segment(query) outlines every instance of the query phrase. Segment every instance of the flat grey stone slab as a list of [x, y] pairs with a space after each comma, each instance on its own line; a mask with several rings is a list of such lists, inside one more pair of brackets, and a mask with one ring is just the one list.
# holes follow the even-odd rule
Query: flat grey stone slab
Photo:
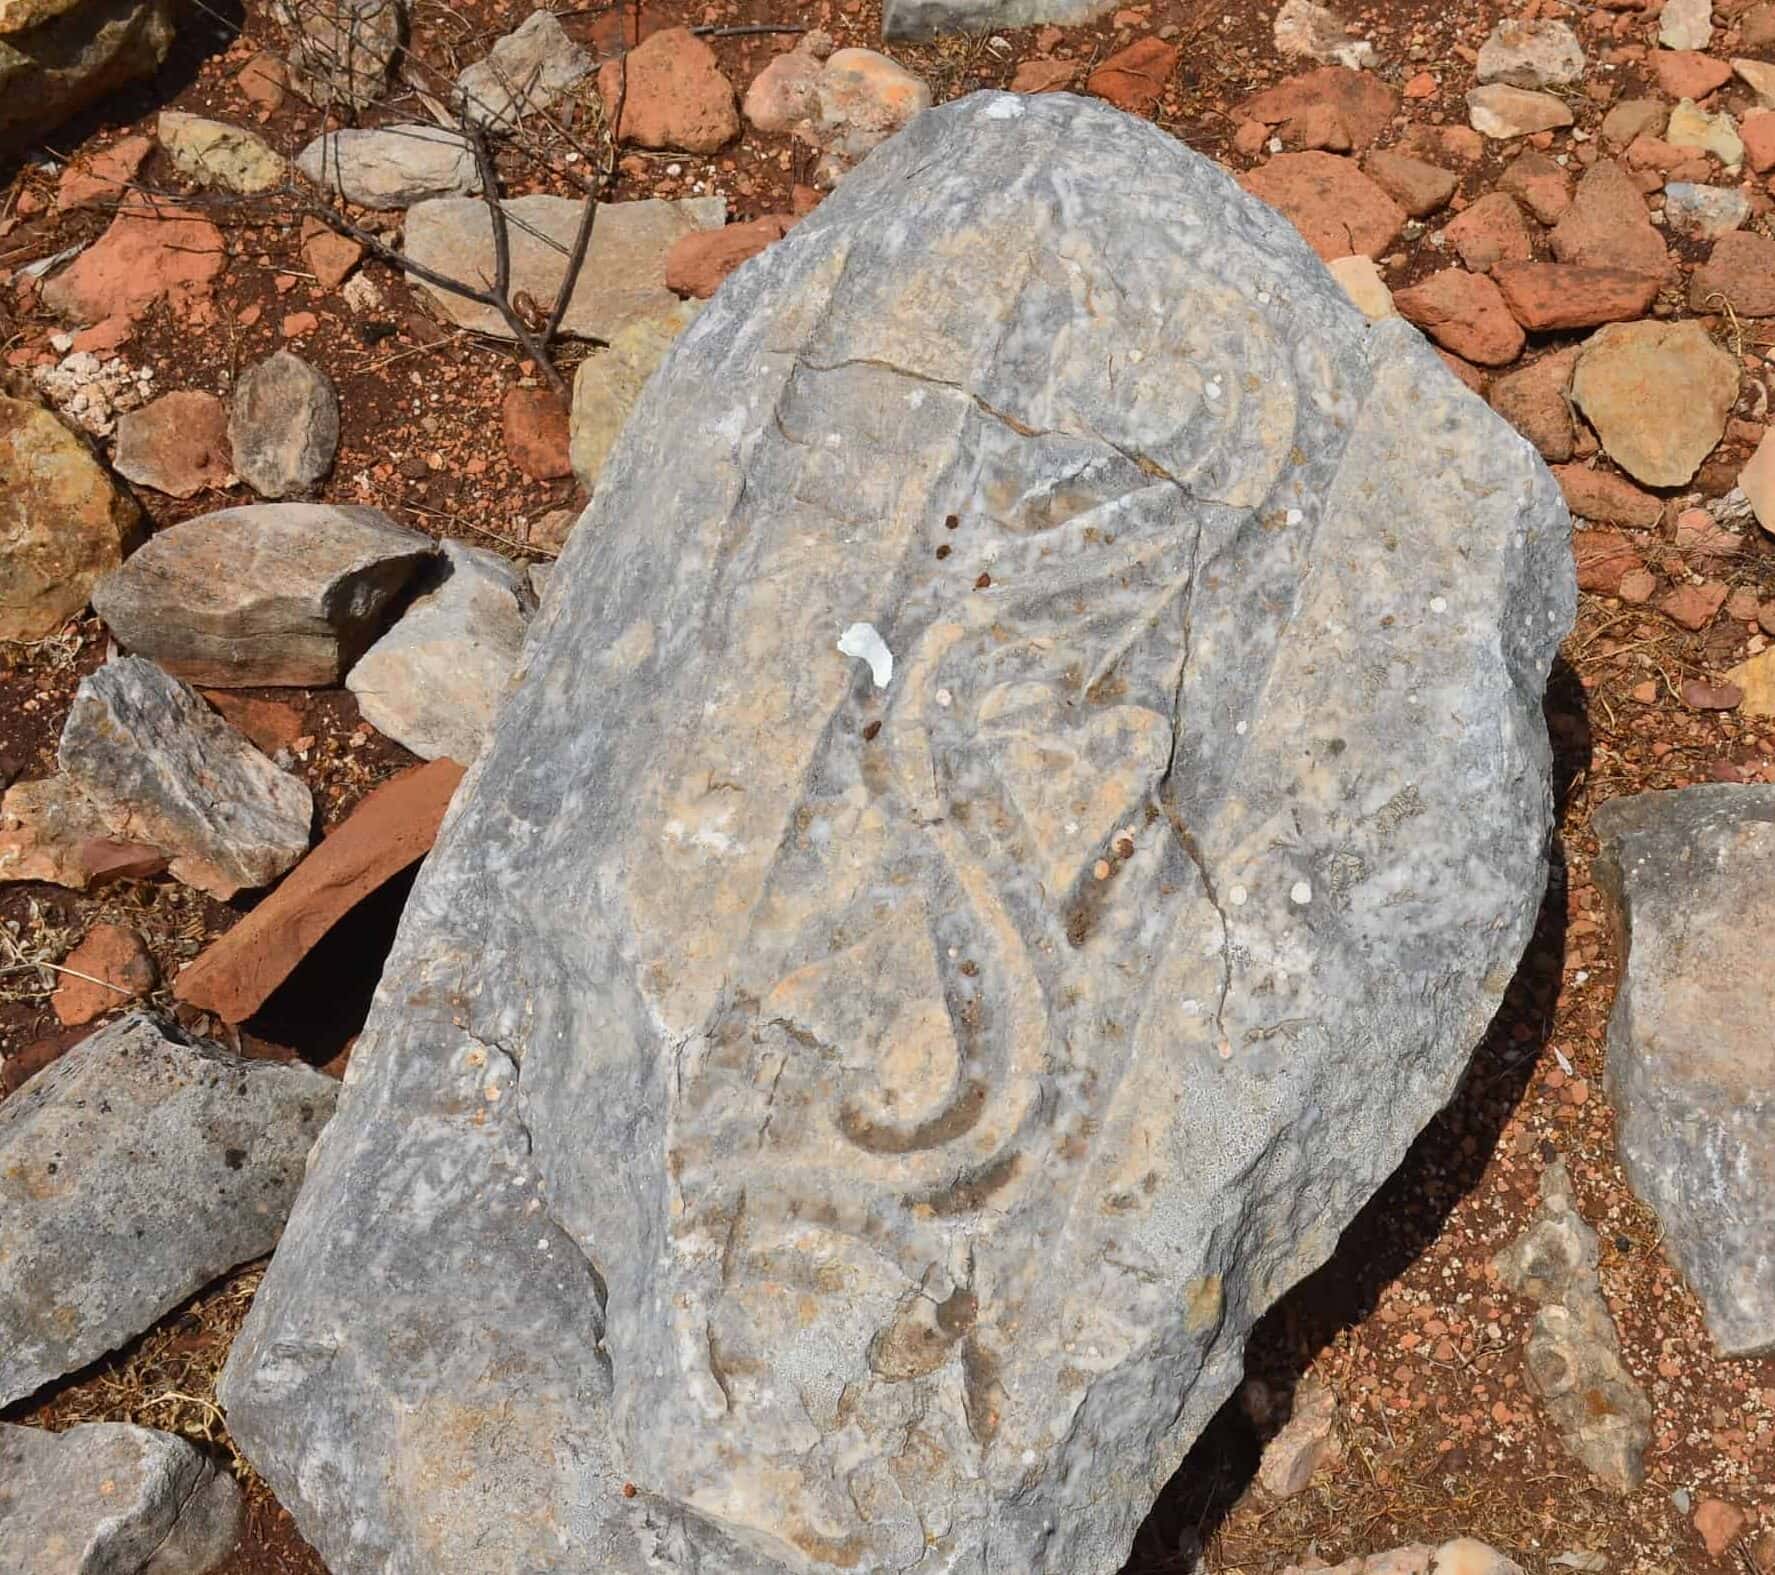
[[515, 686], [417, 884], [352, 1076], [222, 1384], [233, 1435], [335, 1569], [1107, 1574], [1118, 1569], [1157, 1491], [1237, 1382], [1252, 1322], [1319, 1263], [1455, 1085], [1509, 983], [1543, 897], [1551, 803], [1544, 681], [1575, 604], [1569, 518], [1540, 459], [1397, 318], [1370, 326], [1285, 220], [1157, 128], [1088, 99], [983, 93], [921, 115], [704, 307], [642, 391], [527, 637]]
[[1621, 1159], [1631, 1185], [1660, 1218], [1667, 1250], [1703, 1303], [1710, 1331], [1724, 1355], [1745, 1356], [1775, 1351], [1775, 1001], [1767, 958], [1768, 924], [1775, 921], [1775, 787], [1718, 784], [1611, 800], [1592, 817], [1602, 849], [1596, 877], [1614, 905], [1625, 954], [1621, 982], [1609, 1024], [1606, 1069]]
[[1065, 25], [1089, 22], [1111, 9], [1116, 0], [883, 0], [883, 37], [890, 40], [919, 40], [952, 33], [980, 32], [1052, 23]]
[[338, 1084], [305, 1067], [241, 1058], [214, 1046], [177, 1038], [143, 1015], [130, 1015], [98, 1030], [0, 1102], [0, 1208], [5, 1220], [5, 1252], [0, 1254], [0, 1404], [9, 1403], [115, 1349], [207, 1283], [274, 1246], [301, 1178], [307, 1151], [332, 1110]]

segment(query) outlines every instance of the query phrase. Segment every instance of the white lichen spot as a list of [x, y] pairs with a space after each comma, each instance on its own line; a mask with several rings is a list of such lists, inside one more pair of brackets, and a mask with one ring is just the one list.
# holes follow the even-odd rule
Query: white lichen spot
[[1294, 883], [1290, 890], [1290, 899], [1297, 905], [1305, 906], [1311, 902], [1313, 894], [1311, 884], [1303, 879]]
[[1298, 508], [1291, 508], [1286, 511], [1285, 520], [1287, 525], [1291, 527], [1300, 524], [1304, 518], [1303, 511]]
[[891, 681], [893, 670], [893, 657], [885, 642], [872, 624], [860, 622], [852, 624], [844, 630], [837, 643], [837, 649], [843, 655], [865, 661], [869, 665], [875, 687], [884, 690]]
[[1443, 614], [1447, 609], [1447, 601], [1445, 597], [1439, 595], [1432, 598], [1429, 604], [1431, 612], [1435, 614]]
[[987, 119], [1004, 120], [1019, 118], [1023, 112], [1023, 106], [1015, 94], [1004, 94], [994, 98], [985, 111]]
[[1235, 731], [1238, 736], [1245, 736], [1248, 731], [1248, 723], [1242, 719], [1235, 725]]
[[935, 693], [934, 699], [940, 707], [947, 708], [953, 704], [953, 694], [946, 688], [939, 688]]
[[1228, 900], [1233, 907], [1243, 907], [1248, 899], [1247, 889], [1242, 885], [1233, 885], [1228, 894]]

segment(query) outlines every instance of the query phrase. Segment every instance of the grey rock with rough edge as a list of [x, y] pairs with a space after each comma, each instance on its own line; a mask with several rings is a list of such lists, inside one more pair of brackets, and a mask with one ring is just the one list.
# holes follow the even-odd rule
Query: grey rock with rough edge
[[280, 769], [210, 708], [189, 687], [143, 658], [122, 656], [81, 680], [62, 733], [57, 754], [61, 771], [84, 793], [117, 840], [159, 848], [169, 856], [172, 876], [225, 902], [240, 890], [265, 886], [295, 863], [307, 850], [313, 813], [310, 791], [300, 779]]
[[457, 79], [457, 94], [463, 115], [493, 132], [511, 131], [525, 115], [550, 107], [591, 70], [591, 58], [572, 40], [552, 13], [539, 9], [519, 28], [496, 42], [486, 58], [467, 67]]
[[[223, 1380], [231, 1432], [335, 1571], [910, 1571], [1113, 1572], [1163, 1481], [1236, 1383], [1254, 1318], [1318, 1263], [1454, 1086], [1513, 974], [1541, 900], [1551, 808], [1544, 680], [1575, 603], [1567, 514], [1540, 460], [1399, 320], [1369, 326], [1286, 221], [1155, 127], [1088, 99], [982, 93], [921, 115], [703, 309], [643, 392], [527, 640], [520, 678], [415, 887], [352, 1077]], [[834, 647], [852, 622], [871, 623], [897, 659], [886, 689]]]
[[273, 0], [273, 13], [291, 34], [289, 61], [294, 84], [312, 103], [324, 108], [339, 104], [362, 110], [379, 100], [387, 89], [390, 73], [406, 31], [406, 15], [402, 0]]
[[[626, 325], [642, 320], [674, 318], [680, 300], [665, 284], [665, 256], [674, 242], [693, 231], [721, 229], [727, 206], [720, 196], [677, 200], [648, 199], [599, 205], [587, 254], [561, 325], [565, 335], [608, 341]], [[581, 202], [539, 194], [506, 200], [512, 293], [525, 293], [549, 310], [555, 302], [581, 219]], [[416, 262], [453, 277], [494, 277], [495, 261], [491, 220], [484, 200], [445, 197], [409, 209], [403, 234], [403, 252]], [[424, 285], [438, 311], [457, 326], [494, 337], [511, 339], [511, 330], [498, 310]]]
[[92, 604], [125, 650], [150, 658], [178, 678], [213, 687], [335, 685], [380, 633], [392, 603], [437, 550], [432, 539], [399, 525], [376, 509], [352, 505], [277, 503], [222, 509], [162, 530], [93, 588]]
[[217, 1276], [272, 1249], [302, 1177], [305, 1155], [333, 1107], [337, 1084], [310, 1068], [242, 1058], [136, 1014], [106, 1025], [0, 1101], [0, 1201], [6, 1222], [5, 1251], [0, 1257], [0, 1404], [7, 1404], [117, 1348]]
[[1090, 21], [1112, 8], [1116, 0], [883, 0], [883, 38], [915, 40], [947, 34], [1029, 26], [1043, 23], [1074, 24]]
[[204, 1575], [232, 1551], [242, 1519], [241, 1495], [232, 1478], [192, 1444], [171, 1434], [129, 1424], [89, 1422], [60, 1432], [0, 1424], [0, 1566], [12, 1575]]
[[337, 391], [325, 373], [288, 351], [278, 351], [240, 376], [230, 403], [229, 430], [236, 472], [261, 496], [276, 499], [309, 489], [328, 476], [336, 456], [340, 433], [340, 409]]
[[1705, 785], [1614, 800], [1598, 808], [1594, 821], [1602, 850], [1596, 875], [1614, 910], [1623, 949], [1622, 980], [1608, 1028], [1607, 1087], [1618, 1120], [1618, 1148], [1630, 1183], [1660, 1218], [1666, 1247], [1702, 1302], [1710, 1331], [1723, 1354], [1736, 1357], [1775, 1352], [1775, 1043], [1770, 1030], [1772, 996], [1766, 954], [1775, 893], [1775, 787]]
[[402, 209], [420, 201], [449, 196], [472, 195], [481, 189], [473, 148], [459, 133], [423, 123], [371, 129], [347, 129], [326, 133], [310, 142], [295, 162], [300, 172], [322, 189], [357, 204], [381, 210]]
[[536, 603], [525, 569], [491, 552], [446, 540], [442, 580], [416, 598], [401, 619], [353, 666], [346, 680], [366, 721], [425, 760], [447, 757], [467, 765], [477, 757], [516, 668], [525, 632]]
[[1597, 1232], [1582, 1219], [1564, 1163], [1555, 1159], [1541, 1177], [1541, 1204], [1522, 1235], [1492, 1261], [1504, 1283], [1539, 1307], [1523, 1350], [1529, 1388], [1544, 1401], [1566, 1447], [1603, 1485], [1623, 1494], [1637, 1489], [1644, 1480], [1643, 1454], [1650, 1442], [1651, 1406], [1621, 1358], [1619, 1336], [1601, 1288]]

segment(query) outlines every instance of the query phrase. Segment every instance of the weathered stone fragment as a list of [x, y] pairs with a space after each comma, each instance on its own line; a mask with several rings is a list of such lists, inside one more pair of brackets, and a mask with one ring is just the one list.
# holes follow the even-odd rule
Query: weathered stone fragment
[[646, 382], [683, 328], [693, 321], [701, 303], [685, 301], [674, 314], [632, 323], [613, 335], [607, 347], [594, 350], [576, 370], [570, 414], [570, 454], [574, 474], [589, 492], [595, 485], [600, 472]]
[[415, 599], [404, 615], [353, 667], [345, 680], [370, 725], [426, 760], [446, 758], [471, 764], [479, 754], [512, 676], [535, 603], [521, 568], [489, 551], [446, 541], [442, 579]]
[[325, 686], [336, 684], [380, 633], [391, 604], [436, 550], [431, 538], [398, 525], [376, 509], [350, 505], [278, 503], [224, 509], [169, 527], [156, 535], [94, 589], [94, 605], [122, 646], [192, 683], [229, 688], [265, 686]]
[[324, 935], [357, 904], [426, 854], [463, 773], [461, 765], [442, 758], [397, 777], [373, 790], [253, 912], [213, 943], [174, 983], [174, 995], [235, 1024], [255, 1013]]
[[0, 1424], [0, 1566], [15, 1575], [204, 1575], [232, 1551], [242, 1516], [241, 1496], [231, 1476], [189, 1442], [168, 1433], [121, 1423], [88, 1423], [59, 1432]]
[[367, 108], [383, 95], [407, 26], [402, 0], [274, 0], [273, 12], [290, 32], [292, 40], [289, 62], [294, 83], [310, 101], [321, 107], [340, 105], [356, 109]]
[[977, 32], [1047, 23], [1074, 24], [1088, 21], [1113, 7], [1115, 0], [883, 0], [883, 38], [917, 40], [950, 33]]
[[287, 179], [287, 162], [255, 133], [223, 122], [176, 110], [163, 110], [157, 118], [157, 135], [179, 172], [204, 187], [215, 187], [241, 195], [261, 194], [277, 189]]
[[[1369, 325], [1287, 225], [1162, 131], [1084, 98], [983, 93], [919, 116], [708, 304], [645, 389], [526, 643], [520, 679], [418, 882], [332, 1128], [222, 1383], [231, 1431], [333, 1568], [956, 1572], [1104, 1575], [1119, 1568], [1155, 1493], [1236, 1383], [1254, 1318], [1316, 1264], [1453, 1088], [1512, 975], [1542, 898], [1551, 788], [1540, 698], [1575, 599], [1567, 517], [1545, 468], [1399, 319]], [[895, 660], [866, 665], [837, 648], [861, 624]]]
[[591, 60], [568, 35], [558, 19], [548, 10], [537, 10], [513, 32], [496, 41], [486, 58], [467, 67], [458, 77], [457, 94], [463, 116], [492, 132], [510, 131], [527, 115], [550, 107], [591, 70]]
[[236, 471], [260, 496], [277, 499], [305, 491], [324, 479], [332, 469], [340, 437], [340, 407], [336, 389], [327, 374], [288, 351], [278, 351], [240, 376], [230, 404], [229, 431]]
[[120, 657], [81, 681], [61, 736], [58, 758], [63, 773], [88, 797], [116, 840], [159, 848], [170, 856], [173, 877], [225, 901], [238, 891], [264, 886], [296, 862], [307, 849], [313, 810], [309, 789], [254, 748], [185, 685], [140, 657]]
[[369, 129], [350, 128], [323, 134], [308, 144], [295, 163], [301, 173], [329, 194], [374, 209], [401, 209], [425, 200], [478, 192], [480, 181], [472, 146], [459, 133], [430, 125], [416, 124]]
[[1763, 950], [1775, 882], [1775, 788], [1721, 784], [1637, 795], [1600, 805], [1595, 820], [1602, 855], [1597, 878], [1613, 906], [1622, 952], [1622, 981], [1608, 1028], [1607, 1079], [1622, 1163], [1635, 1190], [1659, 1216], [1667, 1249], [1700, 1298], [1716, 1344], [1729, 1357], [1775, 1351], [1775, 1059], [1770, 1032], [1772, 1002]]
[[0, 1103], [0, 1198], [5, 1199], [6, 1251], [0, 1263], [0, 1404], [8, 1403], [116, 1348], [219, 1274], [272, 1248], [301, 1178], [306, 1152], [332, 1109], [337, 1084], [309, 1068], [241, 1058], [214, 1046], [186, 1040], [138, 1013], [101, 1028]]
[[1687, 483], [1720, 440], [1740, 387], [1737, 359], [1714, 343], [1702, 326], [1693, 320], [1667, 322], [1651, 321], [1607, 325], [1585, 342], [1573, 376], [1573, 399], [1598, 434], [1608, 455], [1639, 482], [1652, 487], [1674, 487]]
[[1602, 1484], [1621, 1494], [1635, 1490], [1644, 1479], [1643, 1453], [1650, 1441], [1651, 1407], [1620, 1358], [1619, 1336], [1600, 1287], [1597, 1234], [1580, 1216], [1566, 1168], [1556, 1159], [1542, 1175], [1540, 1207], [1522, 1236], [1493, 1260], [1504, 1283], [1539, 1306], [1523, 1353], [1530, 1387], [1544, 1402], [1568, 1449]]

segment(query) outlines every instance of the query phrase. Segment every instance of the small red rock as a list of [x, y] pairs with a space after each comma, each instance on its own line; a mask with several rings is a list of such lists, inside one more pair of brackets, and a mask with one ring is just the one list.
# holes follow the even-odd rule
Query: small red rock
[[130, 481], [177, 498], [189, 498], [205, 490], [225, 487], [233, 467], [226, 406], [217, 395], [195, 389], [172, 392], [118, 419], [114, 463], [118, 472]]
[[1662, 517], [1662, 504], [1658, 499], [1612, 473], [1594, 470], [1582, 465], [1555, 465], [1553, 472], [1570, 511], [1580, 518], [1643, 529], [1655, 526]]
[[134, 338], [134, 326], [126, 317], [112, 317], [81, 331], [73, 335], [72, 350], [104, 354], [117, 350]]
[[53, 310], [77, 322], [90, 324], [114, 317], [139, 318], [154, 302], [165, 299], [181, 306], [206, 293], [227, 262], [223, 234], [208, 220], [162, 201], [131, 193], [103, 236], [64, 271], [43, 285], [42, 300]]
[[1407, 81], [1402, 90], [1405, 98], [1413, 100], [1422, 100], [1434, 97], [1438, 87], [1438, 82], [1434, 75], [1426, 70], [1416, 74]]
[[1521, 352], [1525, 342], [1523, 330], [1509, 312], [1496, 285], [1487, 277], [1452, 268], [1436, 272], [1413, 288], [1395, 293], [1394, 300], [1399, 312], [1450, 351], [1482, 366], [1501, 366], [1513, 361]]
[[1391, 150], [1374, 150], [1363, 159], [1363, 168], [1367, 174], [1414, 217], [1424, 218], [1448, 204], [1458, 186], [1458, 177], [1440, 166]]
[[785, 235], [795, 222], [794, 215], [772, 214], [747, 223], [729, 225], [721, 229], [688, 232], [672, 245], [665, 257], [665, 286], [682, 296], [707, 300], [732, 271]]
[[1480, 197], [1446, 227], [1443, 235], [1469, 269], [1482, 273], [1505, 261], [1525, 261], [1533, 257], [1533, 239], [1515, 199], [1500, 190]]
[[1617, 593], [1622, 600], [1633, 605], [1643, 605], [1650, 601], [1657, 589], [1657, 577], [1649, 570], [1639, 570], [1628, 574], [1622, 579]]
[[285, 315], [280, 325], [280, 333], [284, 339], [294, 339], [315, 331], [319, 325], [319, 320], [313, 312], [303, 311]]
[[1660, 281], [1655, 277], [1622, 269], [1524, 261], [1503, 262], [1493, 270], [1493, 277], [1511, 313], [1525, 328], [1537, 332], [1587, 327], [1639, 318], [1649, 310], [1657, 295]]
[[1249, 192], [1279, 209], [1297, 228], [1325, 262], [1353, 254], [1380, 255], [1388, 249], [1406, 221], [1405, 211], [1381, 188], [1359, 170], [1351, 160], [1311, 151], [1279, 155], [1239, 177], [1240, 184]]
[[1157, 106], [1180, 56], [1179, 48], [1154, 37], [1149, 37], [1135, 42], [1106, 58], [1090, 75], [1086, 84], [1088, 92], [1130, 113], [1147, 115]]
[[96, 924], [66, 960], [50, 1005], [63, 1026], [80, 1026], [144, 996], [154, 988], [158, 977], [154, 961], [140, 935], [132, 929], [109, 923]]
[[318, 219], [309, 216], [302, 225], [303, 255], [321, 290], [331, 291], [341, 285], [363, 257], [364, 249], [360, 244], [334, 231]]
[[244, 97], [253, 105], [261, 122], [270, 118], [284, 103], [289, 87], [288, 72], [282, 61], [269, 52], [261, 52], [250, 60], [239, 72], [236, 81]]
[[1010, 86], [1011, 91], [1032, 94], [1064, 90], [1070, 88], [1076, 80], [1079, 69], [1079, 62], [1046, 58], [1032, 58], [1021, 63], [1014, 74]]
[[305, 719], [301, 711], [288, 703], [256, 698], [227, 690], [205, 690], [203, 694], [205, 700], [256, 747], [269, 757], [293, 746], [304, 733]]
[[1244, 101], [1238, 108], [1238, 115], [1276, 128], [1286, 147], [1338, 152], [1359, 151], [1373, 144], [1390, 123], [1399, 103], [1397, 94], [1373, 74], [1337, 66], [1329, 66], [1287, 80]]
[[1541, 153], [1530, 151], [1522, 154], [1506, 169], [1499, 187], [1518, 199], [1541, 223], [1551, 225], [1563, 216], [1572, 199], [1571, 179], [1564, 169], [1552, 159]]
[[653, 34], [623, 58], [607, 62], [599, 71], [598, 88], [607, 113], [614, 114], [621, 105], [620, 141], [648, 148], [675, 148], [695, 152], [713, 152], [736, 137], [741, 129], [733, 88], [723, 74], [712, 48], [685, 28], [668, 28]]
[[1731, 711], [1743, 703], [1743, 692], [1738, 686], [1728, 683], [1712, 684], [1696, 679], [1688, 679], [1682, 683], [1679, 693], [1684, 704], [1696, 710]]
[[1652, 65], [1662, 91], [1671, 98], [1700, 100], [1718, 89], [1732, 78], [1732, 68], [1728, 62], [1699, 52], [1658, 50], [1654, 52]]
[[129, 184], [134, 181], [154, 147], [153, 139], [143, 134], [125, 138], [96, 154], [83, 165], [69, 165], [64, 169], [58, 182], [55, 206], [60, 212], [117, 202], [122, 198]]
[[1775, 240], [1749, 230], [1732, 231], [1715, 241], [1710, 256], [1691, 276], [1688, 304], [1692, 312], [1718, 315], [1728, 306], [1741, 317], [1775, 317]]
[[1747, 160], [1753, 170], [1759, 173], [1766, 173], [1775, 166], [1775, 111], [1755, 110], [1744, 116], [1738, 129]]
[[507, 392], [502, 412], [504, 440], [509, 455], [520, 471], [535, 480], [555, 480], [572, 473], [568, 413], [557, 397], [547, 390], [515, 387]]
[[1702, 560], [1715, 560], [1731, 557], [1742, 547], [1742, 540], [1738, 533], [1721, 524], [1705, 508], [1691, 508], [1682, 511], [1675, 521], [1675, 537], [1678, 547], [1689, 557]]
[[1622, 581], [1627, 575], [1645, 569], [1640, 555], [1619, 532], [1607, 530], [1577, 530], [1572, 537], [1579, 590], [1610, 596], [1618, 594]]
[[1728, 594], [1727, 586], [1718, 582], [1706, 582], [1700, 585], [1686, 584], [1675, 587], [1657, 601], [1657, 609], [1685, 629], [1699, 631], [1711, 623], [1723, 605]]

